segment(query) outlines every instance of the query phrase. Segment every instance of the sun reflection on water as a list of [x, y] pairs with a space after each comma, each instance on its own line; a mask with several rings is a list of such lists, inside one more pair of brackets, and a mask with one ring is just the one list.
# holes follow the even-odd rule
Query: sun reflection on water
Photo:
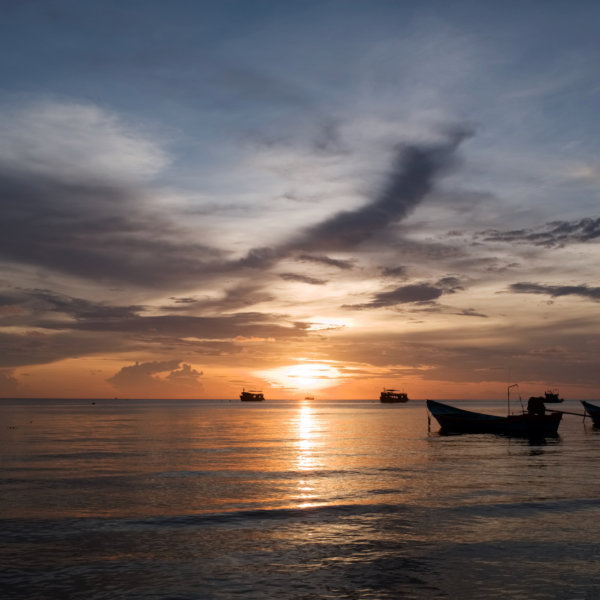
[[[301, 472], [306, 472], [314, 470], [317, 466], [317, 459], [315, 455], [315, 447], [318, 434], [317, 424], [315, 420], [312, 407], [307, 403], [303, 403], [300, 408], [297, 420], [297, 430], [298, 431], [296, 469]], [[316, 498], [313, 482], [308, 477], [299, 479], [297, 486], [298, 491], [299, 507], [308, 507], [317, 505], [312, 501]]]

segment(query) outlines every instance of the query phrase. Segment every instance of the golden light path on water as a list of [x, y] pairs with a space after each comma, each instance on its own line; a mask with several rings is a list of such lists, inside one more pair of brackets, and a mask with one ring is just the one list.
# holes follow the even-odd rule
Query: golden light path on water
[[[299, 472], [306, 472], [311, 471], [317, 467], [317, 460], [315, 454], [315, 449], [316, 439], [318, 435], [317, 424], [315, 420], [313, 410], [309, 403], [305, 402], [299, 408], [297, 419], [297, 432], [298, 434], [296, 467]], [[298, 482], [299, 507], [308, 507], [317, 505], [312, 500], [317, 497], [314, 493], [315, 489], [311, 481], [307, 478], [300, 478]]]

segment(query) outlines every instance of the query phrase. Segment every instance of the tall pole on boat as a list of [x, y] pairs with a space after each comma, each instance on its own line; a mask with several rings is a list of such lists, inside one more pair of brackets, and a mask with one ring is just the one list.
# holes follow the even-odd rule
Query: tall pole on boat
[[518, 384], [512, 384], [508, 386], [507, 391], [507, 415], [510, 415], [510, 389], [514, 387], [518, 387]]

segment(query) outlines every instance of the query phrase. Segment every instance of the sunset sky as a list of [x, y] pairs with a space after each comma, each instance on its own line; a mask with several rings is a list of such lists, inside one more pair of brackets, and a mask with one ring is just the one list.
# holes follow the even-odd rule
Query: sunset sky
[[404, 389], [411, 398], [503, 398], [508, 383], [519, 383], [524, 397], [555, 387], [567, 398], [600, 397], [600, 209], [600, 4], [593, 2], [479, 2], [356, 0], [97, 0], [0, 0], [0, 192], [1, 196], [0, 397], [236, 398], [242, 389], [262, 389], [268, 398], [378, 398], [382, 386]]

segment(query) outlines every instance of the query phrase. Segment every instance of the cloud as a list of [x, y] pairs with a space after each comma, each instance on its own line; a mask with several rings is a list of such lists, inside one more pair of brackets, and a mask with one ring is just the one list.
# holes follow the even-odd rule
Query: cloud
[[0, 371], [0, 397], [8, 398], [19, 395], [23, 391], [17, 379], [9, 372], [4, 372]]
[[7, 110], [0, 120], [0, 197], [4, 215], [0, 223], [0, 259], [104, 283], [123, 283], [143, 287], [169, 286], [180, 289], [193, 287], [198, 278], [216, 277], [227, 267], [226, 252], [196, 241], [204, 232], [191, 229], [188, 223], [176, 223], [176, 215], [169, 214], [159, 198], [160, 192], [147, 190], [148, 179], [167, 165], [168, 158], [159, 145], [138, 131], [128, 127], [114, 115], [95, 106], [71, 103], [48, 103]]
[[443, 292], [451, 294], [460, 291], [464, 290], [462, 283], [457, 277], [451, 276], [447, 276], [439, 280], [436, 285], [440, 287], [445, 291]]
[[388, 277], [396, 277], [402, 279], [407, 279], [407, 267], [403, 266], [399, 266], [397, 267], [385, 267], [381, 268], [381, 272], [383, 276]]
[[470, 316], [482, 318], [488, 318], [488, 315], [485, 314], [480, 312], [473, 308], [466, 308], [468, 309], [463, 309], [458, 312], [453, 314], [455, 314], [461, 316]]
[[[0, 324], [11, 327], [0, 332], [0, 367], [12, 367], [33, 364], [49, 363], [63, 359], [107, 353], [154, 351], [157, 346], [166, 351], [205, 355], [239, 354], [240, 348], [233, 342], [237, 338], [260, 338], [278, 340], [300, 339], [308, 335], [306, 324], [293, 322], [286, 315], [254, 312], [200, 316], [181, 313], [186, 310], [195, 310], [186, 302], [180, 306], [149, 309], [141, 305], [110, 305], [54, 293], [47, 290], [18, 290], [0, 296], [0, 307], [11, 308], [7, 311], [0, 310]], [[225, 301], [238, 307], [243, 303], [244, 290], [237, 290], [237, 295]], [[202, 310], [219, 308], [218, 300], [213, 304], [198, 304]]]
[[446, 132], [444, 140], [436, 144], [416, 144], [404, 145], [397, 148], [394, 160], [382, 189], [370, 202], [355, 210], [340, 212], [296, 234], [292, 234], [289, 241], [273, 247], [268, 246], [251, 248], [245, 256], [231, 265], [232, 269], [239, 268], [268, 269], [280, 260], [291, 256], [298, 260], [333, 266], [346, 270], [354, 267], [354, 261], [334, 259], [322, 254], [315, 254], [314, 251], [350, 251], [368, 240], [372, 242], [390, 226], [403, 220], [419, 205], [433, 188], [439, 177], [455, 164], [456, 151], [461, 142], [473, 133], [467, 127], [456, 127]]
[[321, 255], [301, 254], [295, 258], [301, 262], [310, 262], [327, 266], [332, 266], [342, 270], [349, 270], [355, 267], [354, 261], [350, 260], [333, 259], [327, 256]]
[[443, 142], [433, 145], [421, 145], [415, 144], [403, 146], [397, 150], [395, 159], [384, 186], [371, 202], [353, 211], [343, 211], [306, 230], [289, 244], [289, 249], [347, 250], [355, 247], [385, 230], [391, 224], [396, 223], [408, 216], [433, 188], [437, 178], [454, 163], [456, 149], [465, 138], [472, 135], [472, 131], [458, 127], [447, 134]]
[[193, 390], [201, 391], [202, 387], [199, 379], [203, 373], [194, 369], [188, 364], [182, 364], [180, 360], [170, 360], [141, 363], [137, 362], [133, 365], [124, 367], [107, 381], [120, 390], [128, 393], [133, 392], [142, 396], [165, 397], [169, 394], [176, 394]]
[[522, 229], [505, 231], [493, 230], [488, 230], [479, 233], [476, 237], [482, 237], [484, 241], [512, 243], [516, 242], [529, 243], [537, 246], [558, 247], [573, 243], [588, 242], [600, 238], [600, 218], [584, 218], [579, 220], [569, 221], [552, 221], [538, 228]]
[[292, 281], [310, 284], [311, 285], [324, 285], [328, 282], [326, 280], [320, 279], [299, 274], [289, 273], [282, 273], [278, 275], [282, 279], [288, 281]]
[[269, 291], [265, 291], [262, 282], [258, 282], [254, 279], [250, 281], [246, 281], [225, 290], [224, 292], [214, 296], [203, 298], [193, 298], [193, 297], [181, 298], [171, 297], [176, 306], [165, 306], [161, 309], [168, 312], [185, 312], [191, 314], [201, 311], [205, 314], [207, 312], [218, 311], [220, 314], [246, 308], [253, 305], [271, 301], [274, 297]]
[[135, 180], [153, 175], [166, 166], [169, 160], [167, 155], [155, 142], [142, 132], [127, 125], [114, 114], [91, 104], [68, 102], [47, 101], [25, 106], [4, 108], [0, 114], [0, 163], [8, 170], [17, 172], [22, 171], [42, 177], [60, 178], [64, 181], [96, 181]]
[[346, 305], [345, 308], [362, 309], [368, 309], [381, 308], [395, 306], [399, 304], [424, 303], [429, 303], [435, 301], [446, 291], [442, 288], [423, 283], [424, 284], [413, 284], [402, 286], [388, 292], [383, 292], [376, 294], [370, 302], [364, 304], [354, 305]]
[[600, 287], [589, 287], [586, 285], [569, 286], [569, 285], [558, 286], [554, 285], [546, 285], [534, 283], [521, 282], [510, 285], [510, 290], [516, 293], [523, 293], [547, 295], [554, 298], [564, 296], [574, 295], [594, 300], [595, 301], [600, 301]]
[[11, 174], [2, 171], [0, 165], [0, 197], [3, 207], [3, 218], [0, 222], [0, 258], [97, 281], [126, 283], [146, 287], [162, 286], [189, 287], [194, 278], [220, 271], [223, 263], [223, 252], [186, 239], [185, 231], [166, 218], [150, 211], [141, 212], [139, 208], [143, 203], [143, 194], [126, 188], [86, 182], [67, 183], [51, 178]]

